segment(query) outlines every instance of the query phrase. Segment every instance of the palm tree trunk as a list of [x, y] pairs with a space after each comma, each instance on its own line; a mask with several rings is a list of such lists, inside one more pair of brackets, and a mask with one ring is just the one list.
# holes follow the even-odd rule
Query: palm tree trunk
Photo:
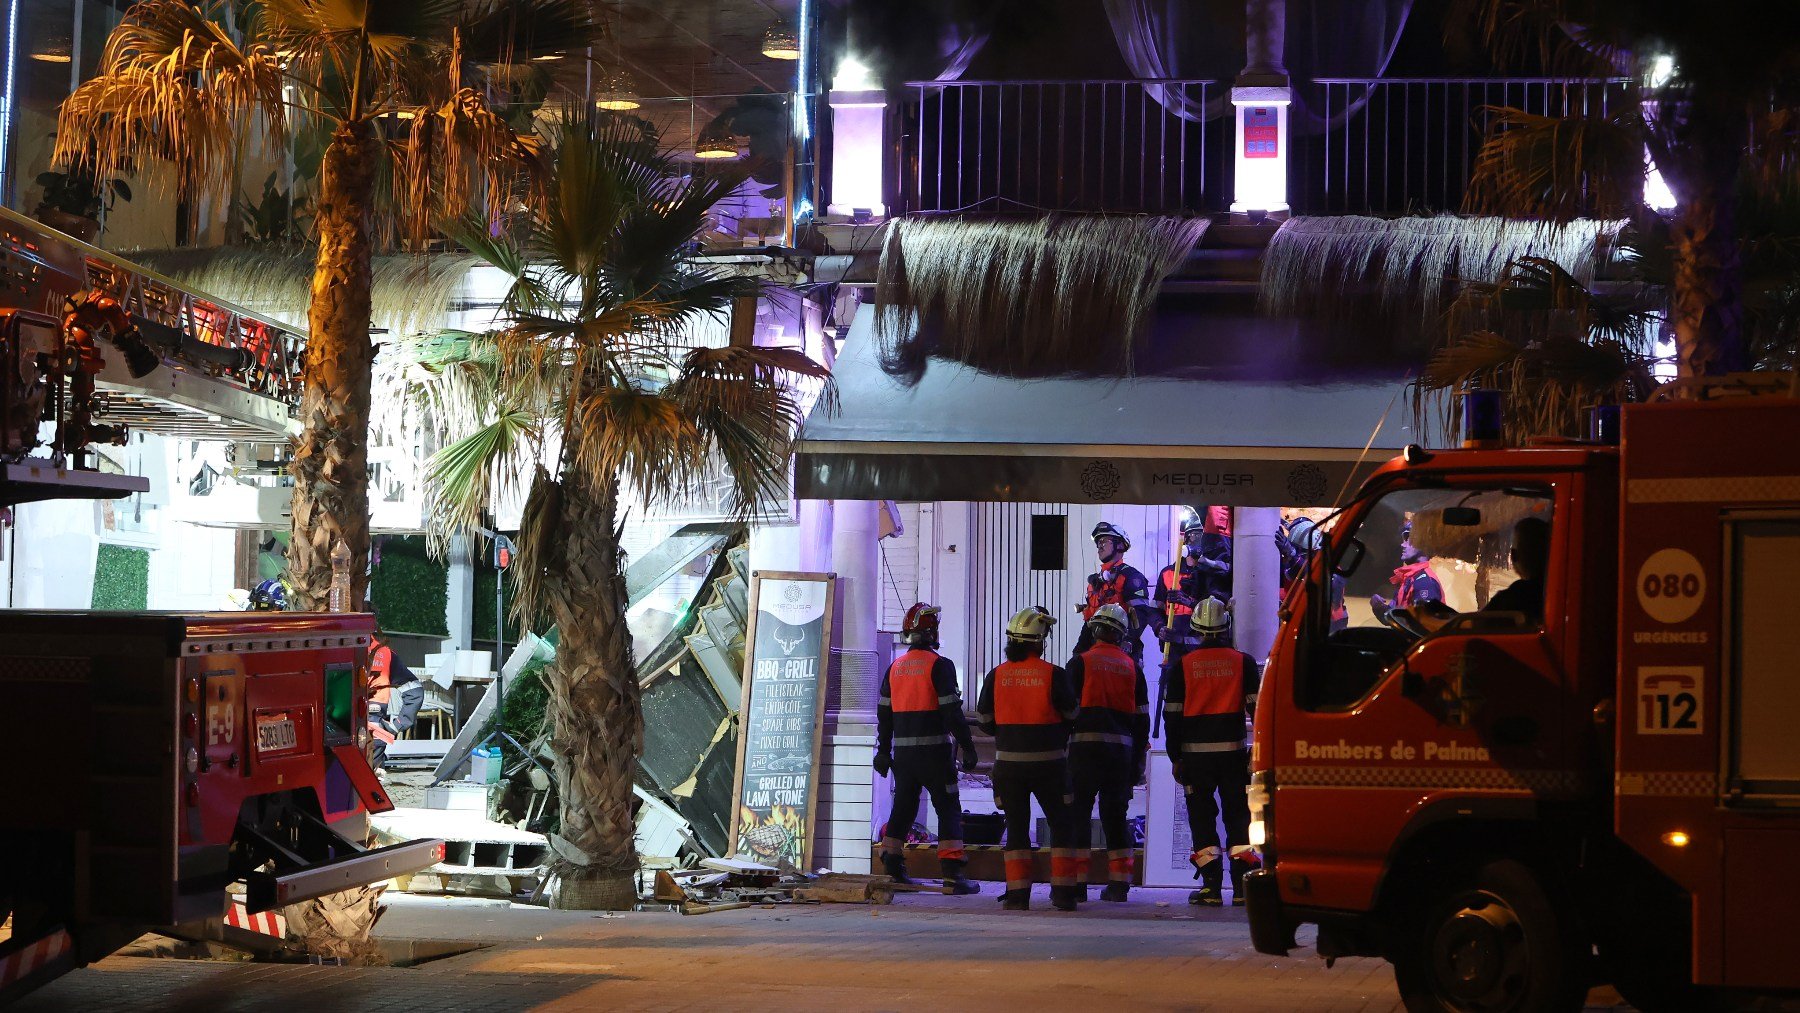
[[288, 555], [288, 579], [302, 609], [324, 608], [331, 582], [330, 552], [340, 540], [351, 553], [351, 609], [364, 601], [369, 544], [369, 517], [366, 443], [371, 401], [370, 385], [374, 350], [369, 333], [371, 314], [371, 210], [379, 145], [367, 123], [352, 121], [337, 129], [323, 157], [320, 171], [316, 223], [319, 243], [312, 286], [301, 420], [303, 430], [294, 450], [293, 536]]
[[1680, 138], [1686, 150], [1680, 158], [1684, 204], [1671, 230], [1674, 269], [1672, 303], [1678, 372], [1683, 378], [1743, 371], [1750, 367], [1743, 326], [1742, 271], [1735, 219], [1735, 186], [1746, 143], [1742, 125], [1746, 120], [1742, 105], [1720, 96], [1696, 96], [1684, 117]]
[[561, 883], [552, 903], [558, 908], [626, 910], [637, 900], [633, 783], [644, 741], [640, 697], [626, 616], [628, 603], [619, 538], [617, 481], [594, 478], [573, 470], [564, 473], [559, 531], [563, 541], [559, 556], [546, 570], [544, 594], [560, 633], [555, 664], [545, 674], [559, 785], [561, 822], [553, 869]]
[[1674, 262], [1673, 311], [1678, 370], [1683, 378], [1741, 371], [1749, 368], [1743, 333], [1742, 277], [1732, 202], [1728, 195], [1729, 183], [1689, 199], [1672, 231]]

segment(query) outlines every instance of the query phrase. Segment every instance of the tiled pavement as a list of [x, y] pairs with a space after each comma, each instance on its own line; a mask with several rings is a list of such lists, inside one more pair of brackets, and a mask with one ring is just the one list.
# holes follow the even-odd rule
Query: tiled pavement
[[272, 1011], [505, 1010], [1107, 1010], [1111, 1008], [1223, 1011], [1388, 1011], [1400, 1009], [1388, 966], [1375, 960], [1342, 960], [1329, 970], [1307, 950], [1281, 960], [1251, 950], [1241, 910], [1205, 911], [1188, 907], [1178, 891], [1137, 891], [1128, 906], [1091, 904], [1073, 915], [1048, 910], [1040, 888], [1039, 911], [1001, 913], [991, 896], [956, 898], [903, 894], [892, 907], [783, 906], [686, 917], [660, 912], [605, 915], [549, 911], [484, 902], [401, 897], [387, 913], [378, 933], [391, 938], [462, 939], [490, 944], [484, 949], [407, 968], [332, 968], [116, 957], [63, 978], [15, 1008], [23, 1011], [68, 1010]]

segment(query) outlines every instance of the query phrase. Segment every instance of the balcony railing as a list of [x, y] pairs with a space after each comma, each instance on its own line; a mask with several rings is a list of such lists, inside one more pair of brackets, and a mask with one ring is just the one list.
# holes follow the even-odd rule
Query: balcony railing
[[[888, 182], [905, 212], [1057, 210], [1194, 213], [1225, 210], [1231, 202], [1234, 125], [1228, 84], [1204, 80], [913, 81], [897, 111], [897, 157]], [[1605, 114], [1635, 100], [1635, 83], [1622, 79], [1557, 80], [1542, 78], [1368, 79], [1334, 78], [1295, 82], [1289, 134], [1289, 202], [1296, 214], [1406, 214], [1459, 209], [1494, 106], [1514, 106], [1540, 115]]]
[[1209, 193], [1223, 177], [1232, 129], [1225, 89], [1216, 82], [1199, 80], [920, 81], [907, 85], [907, 101], [901, 106], [901, 161], [897, 173], [903, 209], [916, 212], [1043, 210], [1191, 212], [1207, 210], [1218, 200]]
[[1334, 78], [1295, 83], [1296, 102], [1290, 122], [1289, 202], [1301, 213], [1390, 215], [1455, 210], [1461, 207], [1480, 147], [1492, 123], [1489, 107], [1508, 106], [1545, 116], [1606, 115], [1635, 99], [1635, 84], [1625, 79], [1560, 80], [1543, 78], [1397, 79]]

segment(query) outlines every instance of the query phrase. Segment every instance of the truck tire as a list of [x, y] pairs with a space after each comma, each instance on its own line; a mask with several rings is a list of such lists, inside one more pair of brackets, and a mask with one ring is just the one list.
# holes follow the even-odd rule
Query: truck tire
[[1497, 859], [1431, 880], [1407, 913], [1393, 955], [1396, 981], [1406, 1008], [1413, 1013], [1557, 1013], [1580, 1010], [1587, 992], [1586, 950], [1572, 915], [1553, 901], [1530, 868], [1517, 860]]

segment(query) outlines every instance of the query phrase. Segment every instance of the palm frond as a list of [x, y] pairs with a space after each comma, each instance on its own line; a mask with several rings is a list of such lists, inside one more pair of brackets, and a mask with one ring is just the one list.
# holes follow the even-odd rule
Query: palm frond
[[1645, 133], [1640, 115], [1633, 109], [1610, 116], [1547, 116], [1509, 107], [1483, 107], [1489, 117], [1490, 129], [1476, 158], [1465, 200], [1466, 211], [1568, 224], [1580, 218], [1624, 218], [1641, 205], [1645, 176]]
[[260, 40], [240, 45], [220, 23], [207, 17], [199, 7], [173, 0], [149, 0], [133, 5], [107, 40], [95, 75], [75, 90], [61, 107], [53, 161], [60, 165], [80, 165], [100, 178], [129, 173], [139, 162], [165, 162], [173, 167], [175, 185], [193, 190], [222, 192], [229, 184], [239, 131], [246, 122], [260, 118], [278, 140], [287, 127], [282, 90], [284, 78], [275, 49]]
[[464, 58], [478, 64], [505, 64], [522, 63], [537, 55], [579, 51], [601, 40], [600, 24], [592, 17], [590, 0], [481, 0], [463, 10], [456, 29]]
[[495, 418], [437, 452], [431, 459], [428, 474], [426, 509], [429, 519], [428, 530], [437, 538], [469, 533], [482, 526], [485, 515], [496, 498], [518, 493], [524, 471], [516, 467], [530, 448], [541, 439], [540, 417], [529, 409], [517, 408], [500, 412]]

